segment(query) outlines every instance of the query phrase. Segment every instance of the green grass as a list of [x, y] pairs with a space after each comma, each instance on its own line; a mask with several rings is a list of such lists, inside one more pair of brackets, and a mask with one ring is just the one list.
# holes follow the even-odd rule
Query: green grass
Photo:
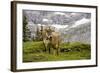
[[36, 41], [32, 42], [24, 42], [23, 45], [23, 62], [34, 62], [49, 61], [55, 61], [70, 60], [77, 60], [90, 59], [91, 57], [91, 52], [90, 45], [89, 44], [85, 44], [78, 42], [67, 43], [63, 43], [60, 45], [61, 51], [59, 55], [57, 56], [58, 55], [54, 55], [46, 53], [45, 54], [43, 43], [42, 41]]

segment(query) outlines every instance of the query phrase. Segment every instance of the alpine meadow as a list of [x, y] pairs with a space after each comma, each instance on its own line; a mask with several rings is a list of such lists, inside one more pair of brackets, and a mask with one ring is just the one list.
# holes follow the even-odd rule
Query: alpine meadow
[[37, 62], [52, 61], [56, 61], [73, 60], [82, 60], [91, 59], [91, 13], [73, 12], [62, 11], [58, 11], [34, 10], [23, 10], [23, 62]]

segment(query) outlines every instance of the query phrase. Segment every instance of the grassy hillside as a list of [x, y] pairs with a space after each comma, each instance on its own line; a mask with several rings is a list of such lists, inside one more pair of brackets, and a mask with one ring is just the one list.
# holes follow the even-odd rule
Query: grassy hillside
[[48, 61], [56, 61], [60, 60], [58, 61], [63, 60], [75, 60], [90, 59], [91, 57], [91, 49], [89, 48], [91, 48], [89, 44], [85, 44], [78, 42], [66, 43], [62, 43], [60, 46], [60, 55], [56, 56], [58, 55], [54, 55], [46, 53], [45, 54], [45, 49], [42, 41], [36, 41], [32, 42], [24, 42], [23, 45], [23, 62], [33, 62]]

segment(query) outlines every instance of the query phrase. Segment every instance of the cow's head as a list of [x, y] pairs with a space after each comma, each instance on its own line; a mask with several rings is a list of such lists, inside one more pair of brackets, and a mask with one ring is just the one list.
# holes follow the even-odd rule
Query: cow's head
[[46, 39], [49, 40], [52, 38], [52, 32], [54, 32], [54, 30], [50, 28], [46, 28], [45, 31], [46, 35]]

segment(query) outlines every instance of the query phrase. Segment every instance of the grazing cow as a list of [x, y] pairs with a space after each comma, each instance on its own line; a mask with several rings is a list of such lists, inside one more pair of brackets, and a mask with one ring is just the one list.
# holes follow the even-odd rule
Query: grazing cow
[[54, 32], [56, 31], [49, 29], [51, 28], [47, 28], [43, 30], [42, 33], [43, 41], [45, 46], [46, 52], [53, 53], [53, 54], [57, 54], [57, 56], [60, 52], [60, 50], [59, 46], [61, 41], [60, 38], [60, 34], [58, 32]]

